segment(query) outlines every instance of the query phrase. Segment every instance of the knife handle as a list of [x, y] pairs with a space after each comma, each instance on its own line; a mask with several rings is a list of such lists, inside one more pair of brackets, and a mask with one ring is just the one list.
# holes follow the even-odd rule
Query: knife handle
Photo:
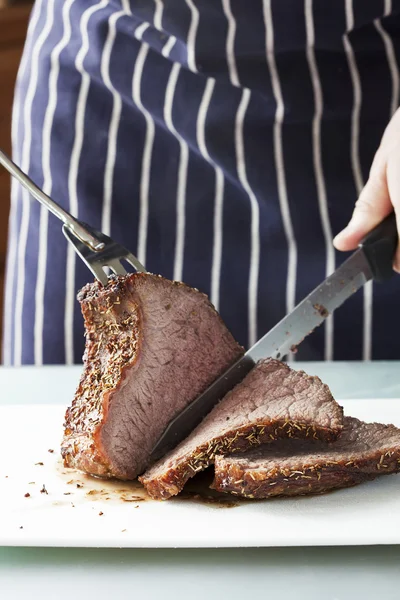
[[387, 217], [363, 239], [360, 245], [369, 264], [374, 280], [379, 281], [384, 281], [391, 278], [394, 274], [393, 267], [393, 261], [398, 242], [398, 234], [395, 213], [393, 212]]

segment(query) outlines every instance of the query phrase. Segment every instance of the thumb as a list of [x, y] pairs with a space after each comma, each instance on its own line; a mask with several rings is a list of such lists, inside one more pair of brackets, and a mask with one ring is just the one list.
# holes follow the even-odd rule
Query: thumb
[[387, 216], [392, 212], [393, 208], [391, 202], [387, 183], [386, 172], [386, 161], [381, 160], [378, 151], [371, 169], [369, 180], [363, 189], [356, 203], [354, 211], [350, 221], [344, 230], [341, 231], [333, 240], [334, 245], [338, 250], [347, 251], [355, 249], [365, 236]]

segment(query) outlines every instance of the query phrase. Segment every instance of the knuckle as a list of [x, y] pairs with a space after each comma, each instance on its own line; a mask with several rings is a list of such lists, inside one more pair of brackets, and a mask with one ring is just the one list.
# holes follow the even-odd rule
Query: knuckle
[[357, 200], [355, 204], [354, 211], [360, 214], [364, 214], [379, 213], [380, 208], [379, 206], [379, 202], [377, 202], [377, 195], [374, 193], [370, 193], [372, 190], [368, 183], [367, 186], [363, 190], [361, 194]]

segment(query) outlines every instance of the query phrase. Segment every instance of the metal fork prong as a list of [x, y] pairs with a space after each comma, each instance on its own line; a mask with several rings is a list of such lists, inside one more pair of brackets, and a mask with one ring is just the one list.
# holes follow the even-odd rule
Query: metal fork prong
[[145, 268], [135, 256], [130, 253], [123, 257], [124, 261], [125, 260], [132, 266], [134, 267], [136, 271], [141, 272], [146, 272]]
[[109, 280], [108, 276], [105, 271], [101, 268], [92, 268], [91, 264], [87, 261], [81, 256], [82, 259], [94, 276], [103, 286], [104, 287], [108, 285]]
[[107, 285], [109, 281], [108, 274], [105, 269], [109, 269], [116, 275], [126, 275], [127, 273], [121, 261], [125, 260], [134, 267], [136, 271], [145, 272], [143, 265], [125, 248], [121, 246], [100, 232], [98, 232], [85, 224], [88, 227], [88, 231], [93, 232], [105, 245], [105, 251], [93, 252], [75, 236], [75, 235], [67, 226], [63, 225], [63, 232], [68, 241], [73, 245], [75, 250], [90, 270], [103, 286]]
[[111, 270], [112, 270], [114, 274], [119, 275], [126, 275], [127, 272], [118, 260], [116, 260], [111, 262], [107, 265]]
[[90, 255], [94, 255], [74, 234], [67, 226], [63, 225], [62, 230], [64, 235], [68, 241], [74, 248], [74, 249], [89, 269], [97, 280], [104, 286], [106, 286], [108, 282], [108, 277], [99, 263], [91, 263], [88, 258]]

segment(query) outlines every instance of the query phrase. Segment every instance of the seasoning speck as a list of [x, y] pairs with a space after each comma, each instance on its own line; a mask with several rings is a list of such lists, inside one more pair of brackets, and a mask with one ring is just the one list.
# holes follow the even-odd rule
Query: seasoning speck
[[77, 483], [76, 486], [77, 488], [81, 488], [84, 486], [81, 484]]
[[42, 462], [39, 462], [35, 463], [35, 466], [42, 466], [45, 464]]
[[20, 526], [19, 529], [23, 529], [23, 526]]
[[48, 449], [49, 454], [50, 453], [54, 453], [54, 450], [52, 449]]
[[104, 513], [101, 511], [99, 512], [99, 516], [103, 516]]
[[28, 493], [25, 493], [24, 497], [27, 498], [31, 497], [30, 496], [30, 493], [26, 492]]
[[121, 532], [126, 532], [127, 530], [128, 529], [125, 529], [121, 530]]
[[45, 484], [43, 484], [43, 486], [41, 490], [40, 489], [40, 493], [48, 495], [48, 492], [45, 486]]
[[66, 492], [62, 495], [71, 495], [71, 492]]

